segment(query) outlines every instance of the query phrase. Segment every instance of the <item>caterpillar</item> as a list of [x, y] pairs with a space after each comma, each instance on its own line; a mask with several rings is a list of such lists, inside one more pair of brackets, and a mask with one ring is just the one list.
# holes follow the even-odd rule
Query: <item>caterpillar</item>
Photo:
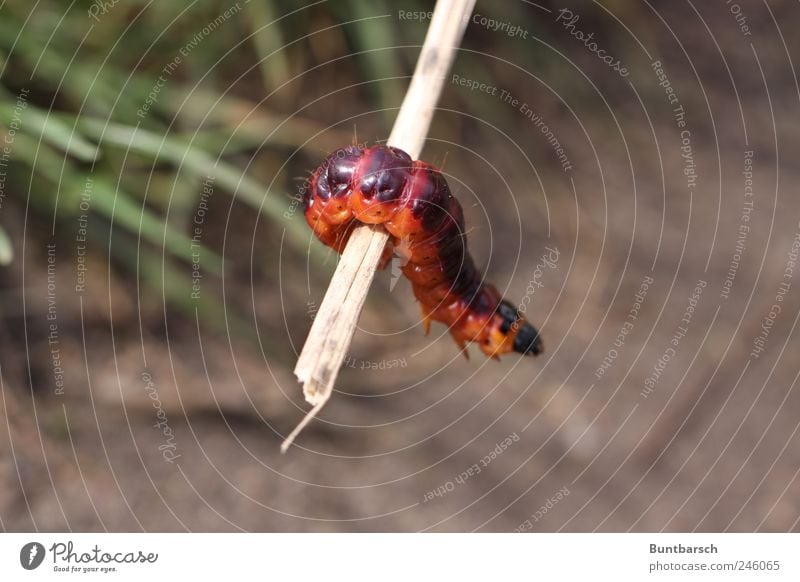
[[512, 352], [537, 355], [544, 349], [538, 331], [491, 285], [484, 283], [467, 249], [463, 211], [440, 171], [428, 163], [413, 160], [406, 152], [391, 146], [350, 146], [333, 152], [313, 173], [303, 197], [306, 221], [321, 242], [340, 253], [344, 250], [351, 232], [358, 223], [383, 225], [390, 237], [379, 265], [384, 268], [396, 251], [406, 260], [401, 270], [412, 284], [413, 292], [421, 307], [425, 334], [429, 332], [431, 319], [447, 325], [454, 340], [467, 356], [466, 344], [475, 341], [485, 355], [499, 359], [500, 354]]

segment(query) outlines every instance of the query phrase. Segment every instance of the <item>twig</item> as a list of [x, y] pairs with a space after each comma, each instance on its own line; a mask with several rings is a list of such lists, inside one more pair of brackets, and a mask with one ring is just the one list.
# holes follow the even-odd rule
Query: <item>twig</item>
[[[284, 453], [300, 432], [318, 413], [330, 397], [339, 370], [345, 358], [378, 263], [389, 236], [383, 229], [362, 225], [352, 233], [301, 352], [294, 373], [303, 385], [305, 399], [314, 406], [280, 446]], [[476, 0], [438, 0], [409, 88], [405, 96], [387, 144], [404, 150], [415, 160], [420, 154], [446, 77], [454, 58]]]

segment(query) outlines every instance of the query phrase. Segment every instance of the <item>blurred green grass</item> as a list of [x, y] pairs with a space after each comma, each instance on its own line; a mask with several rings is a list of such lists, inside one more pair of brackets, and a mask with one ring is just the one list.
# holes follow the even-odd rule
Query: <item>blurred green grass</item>
[[[286, 172], [308, 172], [327, 152], [353, 140], [351, 131], [328, 126], [346, 116], [332, 108], [324, 119], [326, 105], [305, 113], [309, 86], [320, 96], [349, 84], [359, 85], [343, 99], [359, 99], [351, 111], [382, 111], [370, 120], [388, 133], [427, 28], [427, 20], [399, 22], [397, 10], [430, 11], [433, 1], [344, 0], [303, 4], [288, 0], [150, 2], [143, 0], [8, 1], [0, 6], [0, 132], [8, 135], [20, 92], [29, 91], [22, 125], [16, 133], [6, 191], [28, 204], [35, 218], [69, 237], [88, 181], [92, 184], [91, 216], [128, 236], [116, 236], [114, 242], [94, 240], [95, 253], [110, 253], [114, 266], [143, 281], [142, 291], [163, 295], [174, 305], [193, 315], [198, 306], [176, 290], [192, 287], [187, 267], [191, 262], [192, 217], [200, 201], [202, 181], [213, 174], [215, 191], [226, 193], [274, 232], [285, 232], [286, 252], [320, 262], [329, 255], [311, 237], [300, 212], [290, 220], [285, 217], [297, 185]], [[522, 3], [478, 3], [479, 13], [517, 22], [542, 35], [543, 23], [528, 20], [530, 12]], [[460, 53], [458, 67], [490, 82], [502, 83], [502, 75], [477, 50]], [[502, 46], [512, 53], [519, 48], [518, 42], [473, 26], [467, 33], [474, 45], [489, 53]], [[222, 248], [202, 248], [204, 273], [210, 276], [223, 276]], [[204, 297], [204, 313], [222, 329], [226, 315], [219, 296]], [[508, 111], [476, 99], [470, 105], [476, 114], [502, 122]], [[8, 234], [0, 225], [0, 265], [14, 261], [14, 250]], [[531, 50], [519, 58], [543, 70], [549, 65]], [[346, 57], [343, 67], [319, 66]], [[318, 65], [314, 75], [303, 75]], [[270, 173], [280, 178], [269, 183]]]
[[[144, 292], [165, 293], [167, 300], [190, 313], [199, 306], [175, 290], [192, 286], [185, 265], [191, 263], [191, 218], [200, 200], [202, 179], [213, 175], [215, 189], [226, 192], [277, 229], [285, 229], [290, 252], [307, 255], [310, 243], [312, 261], [324, 256], [301, 219], [285, 220], [292, 184], [277, 182], [269, 192], [257, 168], [277, 168], [291, 153], [307, 151], [311, 160], [351, 139], [350, 135], [326, 129], [326, 122], [292, 114], [303, 86], [291, 79], [315, 63], [312, 54], [326, 54], [310, 37], [315, 30], [326, 28], [327, 53], [333, 58], [342, 50], [362, 53], [359, 63], [366, 78], [401, 77], [405, 68], [390, 51], [378, 50], [393, 44], [390, 28], [374, 15], [389, 12], [387, 3], [327, 3], [303, 11], [293, 2], [252, 1], [246, 4], [203, 0], [189, 3], [109, 2], [73, 1], [70, 5], [52, 0], [32, 3], [10, 0], [0, 7], [0, 127], [5, 135], [13, 134], [13, 157], [7, 180], [7, 193], [27, 201], [33, 215], [68, 236], [81, 212], [81, 196], [90, 186], [92, 220], [102, 220], [131, 236], [116, 235], [112, 245], [93, 240], [96, 253], [111, 252], [114, 263], [142, 280]], [[218, 251], [202, 247], [204, 275], [221, 275], [223, 262]], [[203, 311], [221, 326], [224, 320], [220, 296], [204, 300]], [[12, 241], [0, 226], [0, 265], [13, 261]], [[403, 83], [398, 79], [376, 86], [375, 100], [402, 89]], [[376, 26], [329, 27], [338, 21], [369, 19]], [[169, 70], [164, 68], [180, 54], [180, 64]], [[24, 110], [16, 110], [19, 95], [25, 96]], [[21, 114], [22, 122], [12, 129], [12, 120]]]

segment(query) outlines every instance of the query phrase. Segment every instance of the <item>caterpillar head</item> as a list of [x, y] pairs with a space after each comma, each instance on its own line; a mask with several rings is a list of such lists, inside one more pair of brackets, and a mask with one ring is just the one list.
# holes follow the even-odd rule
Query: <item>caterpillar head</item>
[[307, 221], [319, 236], [327, 225], [336, 225], [344, 223], [350, 219], [351, 213], [347, 197], [351, 191], [355, 170], [360, 158], [363, 154], [363, 148], [356, 146], [349, 146], [333, 152], [313, 175], [310, 188], [305, 192], [304, 201]]
[[327, 178], [333, 196], [343, 196], [352, 187], [356, 170], [365, 149], [357, 146], [348, 146], [348, 147], [338, 150], [329, 158], [330, 162], [327, 166]]
[[384, 146], [376, 146], [365, 151], [354, 173], [353, 191], [351, 205], [356, 218], [362, 222], [375, 224], [387, 221], [397, 210], [399, 201], [410, 179], [413, 161], [408, 154], [396, 148]]
[[362, 147], [354, 146], [339, 149], [331, 154], [317, 171], [315, 178], [315, 190], [320, 199], [327, 200], [333, 197], [344, 197], [352, 187], [355, 170], [364, 151]]

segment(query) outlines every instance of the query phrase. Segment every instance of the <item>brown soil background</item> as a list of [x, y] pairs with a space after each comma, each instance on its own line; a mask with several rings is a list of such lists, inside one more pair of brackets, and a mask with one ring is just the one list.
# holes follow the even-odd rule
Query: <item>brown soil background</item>
[[[573, 5], [580, 24], [631, 69], [624, 79], [600, 62], [544, 10], [525, 7], [531, 38], [514, 40], [472, 23], [463, 46], [483, 68], [456, 63], [454, 73], [503, 88], [538, 113], [564, 147], [573, 169], [565, 173], [544, 134], [515, 107], [494, 96], [448, 85], [423, 158], [441, 163], [466, 211], [471, 251], [490, 279], [515, 303], [537, 277], [528, 315], [541, 328], [547, 351], [538, 359], [462, 357], [439, 325], [425, 338], [406, 281], [390, 292], [391, 273], [378, 274], [333, 402], [284, 457], [277, 447], [306, 409], [290, 370], [336, 259], [313, 262], [285, 243], [282, 225], [264, 219], [220, 194], [212, 197], [205, 240], [225, 256], [225, 277], [203, 279], [202, 293], [225, 295], [225, 309], [242, 315], [227, 332], [209, 325], [201, 308], [192, 316], [139, 289], [136, 275], [109, 262], [107, 243], [92, 247], [87, 292], [74, 294], [74, 262], [69, 235], [57, 237], [57, 322], [66, 381], [64, 395], [55, 395], [46, 314], [48, 222], [27, 211], [24, 194], [9, 196], [1, 212], [18, 256], [2, 275], [0, 480], [0, 525], [4, 530], [323, 531], [608, 531], [783, 531], [800, 529], [800, 401], [797, 330], [800, 272], [797, 268], [760, 358], [750, 352], [775, 299], [800, 222], [798, 92], [798, 36], [790, 29], [800, 16], [797, 3], [741, 2], [752, 34], [744, 35], [725, 2]], [[307, 108], [302, 114], [348, 136], [355, 122], [360, 139], [379, 140], [389, 129], [380, 113], [344, 85], [342, 91]], [[288, 165], [254, 168], [255, 175], [288, 191], [325, 156], [324, 133]], [[659, 58], [685, 110], [698, 179], [689, 190], [678, 127], [650, 63]], [[721, 296], [742, 224], [746, 150], [752, 150], [754, 201], [745, 247], [727, 300]], [[707, 282], [685, 334], [648, 398], [641, 395], [646, 379], [667, 349], [699, 279]], [[641, 311], [610, 369], [598, 380], [595, 372], [614, 344], [643, 278], [654, 278]], [[159, 448], [165, 442], [141, 374], [151, 373], [180, 457], [165, 463]], [[347, 58], [326, 67], [306, 82], [324, 84], [308, 100], [352, 81], [352, 63]], [[558, 263], [534, 276], [546, 245], [559, 251]], [[488, 463], [481, 463], [510, 434], [519, 439]], [[394, 360], [405, 363], [389, 369], [360, 369]], [[635, 38], [609, 15], [621, 14]], [[480, 472], [458, 481], [476, 463]], [[548, 504], [564, 487], [570, 494]]]

